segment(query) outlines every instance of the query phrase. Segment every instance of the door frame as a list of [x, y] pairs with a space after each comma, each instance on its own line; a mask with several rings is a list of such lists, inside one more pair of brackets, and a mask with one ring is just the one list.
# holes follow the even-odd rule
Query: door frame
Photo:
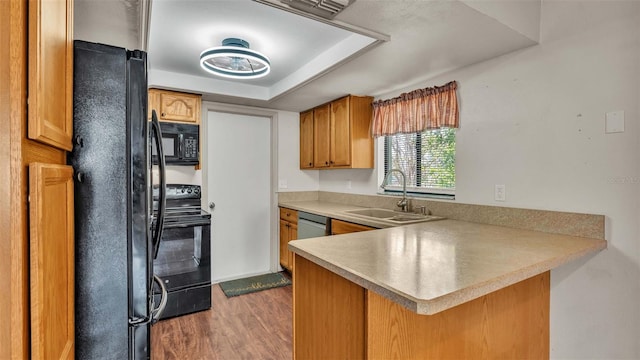
[[209, 170], [208, 165], [208, 154], [209, 146], [203, 134], [208, 134], [208, 124], [209, 112], [227, 113], [231, 114], [264, 117], [270, 118], [270, 185], [269, 183], [270, 199], [269, 213], [270, 219], [270, 253], [269, 268], [270, 272], [277, 272], [281, 270], [279, 263], [279, 254], [278, 249], [279, 243], [278, 226], [274, 225], [278, 219], [277, 189], [278, 177], [277, 151], [278, 147], [278, 111], [260, 108], [229, 104], [203, 101], [202, 103], [201, 136], [202, 154], [201, 152], [202, 178], [202, 208], [208, 211], [209, 209], [207, 202], [209, 196], [206, 184], [208, 184]]

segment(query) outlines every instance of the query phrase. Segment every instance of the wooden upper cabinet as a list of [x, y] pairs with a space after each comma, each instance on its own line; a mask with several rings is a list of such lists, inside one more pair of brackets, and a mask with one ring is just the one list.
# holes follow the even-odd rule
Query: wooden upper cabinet
[[349, 108], [350, 100], [349, 96], [332, 102], [331, 105], [331, 114], [330, 118], [331, 128], [330, 165], [335, 167], [339, 166], [343, 166], [347, 167], [351, 165], [351, 148], [350, 125], [350, 113]]
[[72, 147], [73, 87], [73, 0], [29, 0], [29, 19], [28, 104], [28, 137], [58, 148], [70, 151]]
[[300, 169], [308, 169], [313, 168], [313, 157], [314, 131], [313, 110], [311, 110], [300, 114]]
[[[300, 169], [308, 169], [308, 147], [313, 147], [313, 169], [360, 168], [373, 168], [374, 152], [373, 139], [370, 133], [370, 128], [372, 117], [372, 97], [350, 95], [301, 113], [300, 118]], [[307, 126], [311, 112], [313, 112], [313, 144], [308, 144], [311, 130], [303, 126]]]
[[313, 131], [314, 134], [313, 139], [313, 146], [314, 168], [330, 167], [330, 104], [326, 104], [313, 109], [313, 118], [314, 122]]
[[160, 121], [180, 122], [200, 124], [201, 104], [201, 95], [195, 94], [177, 92], [157, 89], [149, 89], [149, 117], [151, 117], [151, 112], [154, 108]]
[[33, 359], [74, 359], [74, 220], [73, 169], [69, 166], [38, 163], [31, 163], [29, 167], [30, 227], [30, 286], [31, 354]]

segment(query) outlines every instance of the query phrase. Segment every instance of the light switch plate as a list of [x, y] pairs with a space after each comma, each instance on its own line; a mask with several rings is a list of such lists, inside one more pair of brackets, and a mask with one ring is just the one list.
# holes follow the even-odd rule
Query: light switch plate
[[505, 201], [506, 197], [506, 193], [505, 185], [500, 185], [496, 184], [495, 186], [494, 193], [494, 199], [497, 201]]
[[624, 111], [615, 111], [611, 112], [607, 112], [605, 118], [605, 133], [619, 133], [625, 131], [625, 118]]

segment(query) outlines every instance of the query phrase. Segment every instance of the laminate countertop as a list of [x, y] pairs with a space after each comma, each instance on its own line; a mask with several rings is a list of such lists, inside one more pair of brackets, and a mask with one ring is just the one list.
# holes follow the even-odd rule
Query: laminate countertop
[[[607, 242], [603, 240], [555, 234], [447, 219], [386, 228], [370, 231], [291, 241], [288, 246], [291, 251], [367, 289], [375, 292], [419, 314], [431, 315], [448, 309], [537, 275], [581, 257], [601, 251], [607, 247]], [[358, 208], [329, 203], [322, 205], [314, 204], [324, 209], [320, 214], [331, 217], [342, 214], [343, 207]], [[312, 206], [292, 206], [293, 202], [279, 205], [313, 213]]]
[[[347, 211], [367, 209], [367, 207], [348, 205], [315, 200], [311, 201], [303, 201], [283, 202], [279, 203], [279, 207], [284, 207], [299, 211], [307, 212], [349, 222], [365, 225], [379, 229], [401, 225], [400, 223], [385, 220], [359, 216], [348, 213]], [[444, 219], [444, 218], [436, 216], [427, 216], [427, 221], [434, 221]]]

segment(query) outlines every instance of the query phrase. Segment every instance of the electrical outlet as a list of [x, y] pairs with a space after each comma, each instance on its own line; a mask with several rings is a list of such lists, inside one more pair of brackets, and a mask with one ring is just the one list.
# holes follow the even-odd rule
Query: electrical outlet
[[352, 189], [352, 182], [351, 180], [347, 180], [347, 187], [348, 189]]
[[279, 181], [279, 185], [278, 187], [282, 189], [286, 189], [288, 187], [287, 180], [285, 179], [280, 179]]
[[605, 133], [620, 133], [625, 131], [625, 115], [624, 111], [613, 111], [611, 112], [607, 112], [605, 116]]
[[505, 201], [506, 197], [506, 192], [505, 185], [500, 185], [496, 184], [495, 186], [494, 193], [494, 199], [497, 201]]

